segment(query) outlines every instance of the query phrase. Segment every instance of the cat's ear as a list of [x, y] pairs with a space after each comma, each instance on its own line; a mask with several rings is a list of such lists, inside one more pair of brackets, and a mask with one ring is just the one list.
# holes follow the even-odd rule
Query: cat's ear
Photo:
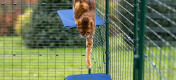
[[80, 2], [76, 2], [75, 5], [75, 10], [78, 10], [80, 6]]

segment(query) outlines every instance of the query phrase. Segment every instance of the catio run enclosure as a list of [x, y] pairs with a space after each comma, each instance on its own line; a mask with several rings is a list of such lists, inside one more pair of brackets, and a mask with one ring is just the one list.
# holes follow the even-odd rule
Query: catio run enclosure
[[[176, 0], [105, 0], [96, 0], [97, 5], [97, 14], [106, 21], [106, 25], [101, 26], [97, 26], [96, 31], [94, 38], [94, 46], [92, 56], [92, 69], [91, 73], [106, 73], [110, 74], [113, 80], [176, 80], [176, 33]], [[68, 75], [83, 74], [87, 74], [86, 62], [85, 55], [86, 54], [85, 47], [85, 40], [81, 37], [76, 29], [69, 29], [64, 27], [60, 19], [57, 14], [57, 10], [66, 9], [72, 9], [72, 5], [71, 0], [0, 0], [0, 80], [64, 80]]]

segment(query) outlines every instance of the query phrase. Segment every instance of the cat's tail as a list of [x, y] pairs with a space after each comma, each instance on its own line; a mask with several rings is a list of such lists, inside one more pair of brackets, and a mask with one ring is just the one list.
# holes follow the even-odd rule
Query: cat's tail
[[87, 38], [86, 41], [86, 55], [87, 67], [90, 68], [91, 68], [91, 56], [93, 45], [93, 38]]

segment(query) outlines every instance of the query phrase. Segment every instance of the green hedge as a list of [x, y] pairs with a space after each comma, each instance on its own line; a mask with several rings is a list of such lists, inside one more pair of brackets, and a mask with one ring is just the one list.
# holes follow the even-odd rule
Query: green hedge
[[[64, 28], [56, 12], [57, 10], [62, 9], [67, 9], [72, 7], [65, 7], [64, 8], [64, 4], [62, 4], [63, 6], [60, 6], [61, 1], [62, 3], [71, 3], [67, 0], [43, 0], [38, 4], [37, 4], [33, 11], [31, 19], [31, 21], [25, 28], [23, 32], [23, 38], [26, 45], [31, 48], [41, 48], [48, 47], [53, 48], [57, 47], [70, 46], [82, 46], [85, 44], [84, 39], [80, 37], [80, 35], [76, 29], [70, 29]], [[43, 4], [44, 3], [46, 4]]]

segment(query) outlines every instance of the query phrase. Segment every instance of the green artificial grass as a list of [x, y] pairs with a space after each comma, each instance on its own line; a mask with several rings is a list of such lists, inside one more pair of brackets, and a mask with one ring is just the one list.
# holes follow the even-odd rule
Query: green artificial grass
[[[43, 48], [34, 49], [28, 48], [25, 46], [21, 37], [15, 36], [13, 37], [0, 37], [0, 80], [55, 80], [64, 80], [65, 77], [69, 75], [82, 74], [87, 74], [86, 59], [84, 55], [85, 55], [85, 48], [75, 47], [71, 47], [49, 48]], [[145, 69], [144, 71], [146, 80], [160, 80], [160, 78], [173, 80], [175, 79], [174, 74], [176, 74], [174, 70], [176, 68], [175, 65], [176, 60], [175, 59], [176, 47], [171, 48], [166, 46], [164, 47], [146, 47], [145, 52], [146, 56], [145, 57]], [[133, 77], [133, 53], [132, 49], [119, 38], [117, 37], [113, 37], [115, 38], [110, 38], [110, 73], [113, 80], [131, 80]], [[92, 73], [104, 73], [105, 71], [105, 62], [106, 64], [105, 57], [105, 46], [98, 46], [94, 47], [92, 57], [93, 55], [92, 62]]]
[[47, 48], [43, 49], [31, 49], [24, 46], [23, 41], [20, 37], [0, 37], [0, 80], [30, 80], [39, 80], [37, 79], [44, 80], [64, 80], [65, 77], [69, 75], [76, 74], [80, 74], [87, 73], [87, 70], [85, 60], [85, 56], [81, 56], [84, 55], [85, 55], [85, 50], [84, 48], [72, 47], [68, 48], [66, 47], [51, 49]]

